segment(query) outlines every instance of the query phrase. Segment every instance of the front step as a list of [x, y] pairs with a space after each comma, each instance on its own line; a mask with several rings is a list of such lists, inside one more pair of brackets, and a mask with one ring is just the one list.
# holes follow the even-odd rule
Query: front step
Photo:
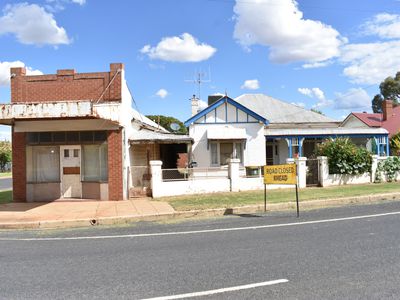
[[130, 188], [129, 193], [129, 198], [137, 198], [150, 197], [152, 196], [151, 189], [147, 187], [132, 187], [134, 188]]

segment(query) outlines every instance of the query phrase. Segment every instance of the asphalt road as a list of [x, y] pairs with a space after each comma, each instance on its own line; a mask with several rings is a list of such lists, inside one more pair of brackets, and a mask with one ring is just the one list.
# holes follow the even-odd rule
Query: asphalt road
[[83, 298], [106, 299], [138, 299], [194, 293], [283, 279], [288, 280], [277, 284], [223, 292], [218, 294], [203, 296], [198, 299], [400, 299], [400, 202], [388, 202], [380, 205], [355, 206], [302, 212], [298, 220], [292, 212], [255, 215], [229, 216], [223, 218], [175, 224], [151, 224], [145, 223], [115, 228], [96, 228], [81, 230], [49, 231], [0, 231], [0, 299], [72, 299]]
[[8, 190], [12, 189], [12, 178], [0, 178], [0, 190]]

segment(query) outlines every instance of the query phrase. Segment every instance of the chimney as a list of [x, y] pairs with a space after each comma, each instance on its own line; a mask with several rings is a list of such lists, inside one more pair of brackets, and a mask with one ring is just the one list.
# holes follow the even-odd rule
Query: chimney
[[23, 98], [23, 90], [21, 87], [22, 84], [25, 79], [26, 73], [26, 68], [24, 67], [12, 67], [11, 69], [10, 67], [10, 72], [11, 92], [11, 102], [16, 102]]
[[392, 117], [393, 111], [393, 102], [390, 100], [384, 100], [382, 103], [383, 121], [386, 121]]
[[193, 97], [191, 99], [191, 115], [193, 116], [197, 114], [199, 109], [199, 100], [194, 94]]

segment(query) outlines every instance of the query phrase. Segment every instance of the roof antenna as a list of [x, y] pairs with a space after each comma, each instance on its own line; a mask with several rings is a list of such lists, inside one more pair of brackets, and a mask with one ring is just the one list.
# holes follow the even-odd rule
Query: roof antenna
[[201, 99], [201, 86], [202, 84], [207, 82], [211, 82], [211, 72], [209, 67], [208, 78], [206, 75], [208, 74], [206, 74], [200, 70], [201, 71], [195, 71], [195, 74], [193, 79], [190, 79], [184, 81], [186, 82], [193, 83], [197, 85], [198, 93], [197, 98], [200, 99]]

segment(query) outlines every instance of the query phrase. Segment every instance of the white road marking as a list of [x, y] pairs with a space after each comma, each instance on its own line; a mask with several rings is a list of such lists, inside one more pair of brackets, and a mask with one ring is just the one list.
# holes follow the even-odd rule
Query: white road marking
[[195, 234], [210, 233], [227, 232], [232, 231], [255, 230], [273, 228], [287, 227], [292, 226], [299, 226], [313, 224], [327, 223], [344, 221], [353, 220], [358, 220], [362, 219], [383, 217], [387, 216], [400, 215], [400, 211], [396, 211], [398, 212], [393, 212], [358, 216], [338, 218], [309, 221], [288, 223], [264, 225], [243, 227], [223, 228], [215, 229], [197, 230], [189, 231], [167, 232], [140, 234], [111, 235], [94, 236], [62, 237], [36, 238], [0, 238], [0, 241], [48, 241], [71, 240], [109, 239], [122, 238], [134, 238], [151, 237], [162, 236], [185, 235]]
[[182, 294], [178, 295], [166, 296], [152, 298], [142, 299], [145, 300], [168, 300], [179, 299], [196, 297], [205, 296], [222, 293], [242, 290], [255, 288], [260, 287], [273, 285], [288, 282], [288, 280], [286, 279], [278, 279], [280, 280], [275, 280], [257, 283], [237, 286], [231, 287], [212, 290], [197, 292]]

